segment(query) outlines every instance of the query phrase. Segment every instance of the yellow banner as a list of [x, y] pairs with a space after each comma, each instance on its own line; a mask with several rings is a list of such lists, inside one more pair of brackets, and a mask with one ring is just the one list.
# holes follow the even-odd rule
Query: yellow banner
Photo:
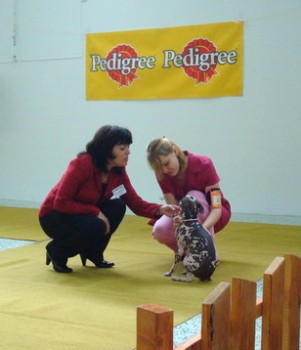
[[86, 38], [86, 100], [118, 100], [151, 99], [198, 98], [229, 96], [242, 96], [243, 84], [243, 22], [229, 22], [223, 23], [157, 29], [88, 34]]

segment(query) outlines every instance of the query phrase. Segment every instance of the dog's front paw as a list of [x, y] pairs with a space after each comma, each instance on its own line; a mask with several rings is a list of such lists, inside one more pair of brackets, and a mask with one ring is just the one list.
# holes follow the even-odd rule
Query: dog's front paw
[[188, 282], [186, 283], [192, 282], [192, 279], [187, 277], [183, 277], [173, 276], [170, 278], [174, 281], [181, 282]]
[[168, 271], [169, 272], [165, 272], [164, 271], [163, 276], [168, 277], [170, 277], [172, 274], [172, 272]]

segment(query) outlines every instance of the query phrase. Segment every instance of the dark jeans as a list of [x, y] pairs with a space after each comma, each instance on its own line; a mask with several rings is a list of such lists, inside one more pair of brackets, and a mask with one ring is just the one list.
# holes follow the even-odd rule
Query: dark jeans
[[118, 198], [102, 202], [99, 206], [100, 209], [110, 222], [110, 233], [105, 235], [106, 227], [104, 221], [94, 216], [86, 214], [67, 214], [56, 211], [51, 212], [43, 217], [39, 218], [40, 224], [44, 232], [53, 240], [47, 245], [47, 249], [53, 258], [61, 261], [78, 254], [83, 254], [87, 257], [94, 257], [103, 258], [103, 254], [110, 240], [112, 235], [116, 230], [125, 215], [126, 206], [123, 200]]

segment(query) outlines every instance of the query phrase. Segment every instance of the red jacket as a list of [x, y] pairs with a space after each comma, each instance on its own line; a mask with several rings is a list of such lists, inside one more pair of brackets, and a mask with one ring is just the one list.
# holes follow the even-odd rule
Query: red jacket
[[55, 210], [63, 213], [74, 214], [89, 214], [97, 216], [100, 211], [97, 205], [101, 196], [101, 201], [109, 200], [113, 195], [112, 190], [121, 185], [125, 186], [126, 193], [120, 197], [124, 200], [126, 204], [136, 215], [151, 218], [159, 218], [155, 214], [161, 205], [144, 201], [136, 192], [132, 186], [124, 167], [120, 176], [113, 171], [109, 173], [108, 181], [104, 193], [102, 190], [102, 180], [101, 178], [102, 172], [95, 167], [89, 154], [84, 154], [72, 160], [59, 182], [55, 186], [49, 193], [39, 209], [39, 218]]

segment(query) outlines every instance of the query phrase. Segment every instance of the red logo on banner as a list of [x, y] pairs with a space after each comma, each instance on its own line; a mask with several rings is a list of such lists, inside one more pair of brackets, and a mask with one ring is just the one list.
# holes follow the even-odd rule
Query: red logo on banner
[[[187, 64], [182, 66], [186, 74], [191, 78], [195, 80], [197, 84], [202, 83], [208, 83], [214, 74], [218, 74], [215, 69], [216, 67], [216, 60], [212, 61], [213, 54], [217, 52], [215, 45], [207, 39], [202, 38], [198, 38], [193, 40], [186, 45], [183, 50], [182, 55], [187, 57]], [[207, 65], [204, 69], [200, 69], [200, 64]]]
[[137, 76], [136, 75], [137, 67], [132, 66], [126, 74], [124, 74], [123, 68], [119, 62], [124, 62], [129, 61], [130, 63], [134, 59], [138, 57], [138, 55], [134, 48], [129, 45], [122, 44], [113, 48], [108, 54], [106, 58], [107, 62], [113, 61], [116, 62], [116, 57], [118, 57], [117, 62], [117, 68], [115, 65], [114, 69], [106, 70], [107, 73], [111, 79], [119, 83], [119, 87], [125, 86], [129, 86]]

